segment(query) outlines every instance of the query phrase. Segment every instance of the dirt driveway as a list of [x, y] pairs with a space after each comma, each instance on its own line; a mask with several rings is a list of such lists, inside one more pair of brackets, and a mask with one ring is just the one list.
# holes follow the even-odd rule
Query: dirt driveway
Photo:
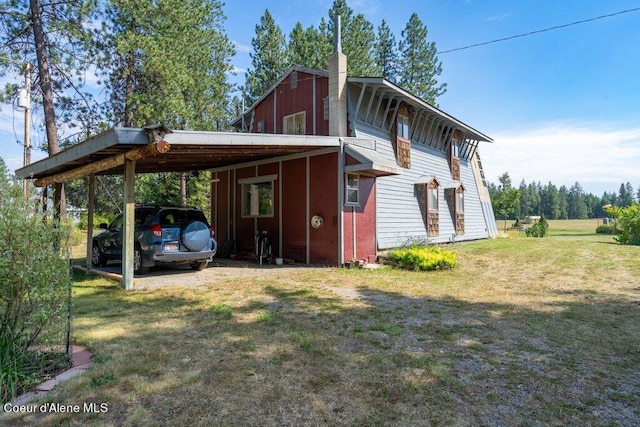
[[[327, 267], [310, 266], [303, 264], [275, 265], [271, 264], [259, 265], [254, 261], [239, 261], [228, 259], [220, 259], [208, 264], [207, 268], [201, 271], [193, 271], [188, 265], [166, 266], [153, 267], [147, 274], [134, 277], [134, 289], [150, 289], [171, 286], [197, 286], [236, 279], [244, 279], [279, 275], [302, 269], [322, 269]], [[122, 264], [110, 264], [98, 270], [113, 275], [122, 275]], [[96, 274], [101, 274], [95, 269]]]

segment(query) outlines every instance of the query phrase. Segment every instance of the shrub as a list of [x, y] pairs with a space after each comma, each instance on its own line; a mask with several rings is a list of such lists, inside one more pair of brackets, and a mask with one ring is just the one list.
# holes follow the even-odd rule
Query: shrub
[[618, 236], [613, 238], [620, 244], [640, 245], [640, 205], [635, 203], [625, 208], [615, 207], [606, 209], [608, 213], [617, 218], [617, 228], [619, 232]]
[[599, 225], [596, 229], [596, 233], [599, 234], [605, 234], [612, 235], [620, 233], [615, 225]]
[[426, 271], [435, 270], [439, 268], [452, 268], [456, 266], [456, 251], [444, 250], [437, 246], [426, 246], [412, 245], [411, 247], [392, 250], [389, 254], [389, 258], [397, 263], [399, 267], [417, 271]]
[[68, 257], [61, 248], [66, 248], [67, 230], [64, 226], [56, 227], [44, 223], [35, 206], [28, 206], [24, 201], [21, 194], [13, 191], [16, 183], [0, 182], [0, 234], [3, 244], [0, 254], [0, 401], [11, 401], [21, 389], [37, 380], [50, 363], [51, 353], [32, 351], [34, 345], [40, 348], [59, 346], [65, 343], [66, 319], [70, 276], [68, 266]]
[[541, 238], [546, 236], [549, 226], [543, 214], [539, 221], [532, 226], [526, 230], [526, 237], [539, 237]]

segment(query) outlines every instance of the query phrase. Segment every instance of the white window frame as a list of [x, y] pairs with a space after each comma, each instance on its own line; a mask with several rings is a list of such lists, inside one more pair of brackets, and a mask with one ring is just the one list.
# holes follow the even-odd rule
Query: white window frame
[[456, 206], [456, 213], [459, 213], [464, 214], [465, 212], [465, 206], [464, 208], [465, 201], [465, 197], [464, 196], [465, 192], [456, 190], [455, 194], [456, 200], [455, 204]]
[[302, 111], [289, 115], [283, 117], [283, 134], [300, 135], [306, 135], [306, 111]]
[[[427, 188], [428, 197], [427, 204], [427, 210], [433, 212], [439, 212], [439, 188], [437, 187], [435, 188]], [[434, 202], [435, 199], [435, 204]]]
[[402, 114], [397, 114], [397, 126], [396, 133], [397, 131], [397, 136], [406, 140], [409, 140], [409, 132], [410, 128], [409, 121], [409, 117]]
[[[270, 175], [239, 179], [237, 184], [241, 185], [241, 218], [271, 218], [275, 216], [275, 208], [274, 181], [276, 181], [278, 176], [276, 174]], [[271, 206], [270, 212], [259, 212], [259, 198], [260, 190], [257, 186], [268, 184], [270, 187], [270, 192], [269, 196], [271, 201], [270, 208]], [[249, 210], [247, 213], [247, 209], [252, 209], [247, 207], [247, 200], [246, 196], [248, 192], [247, 186], [254, 186], [257, 192], [252, 192], [250, 205], [257, 206], [258, 211], [257, 212]]]
[[[356, 173], [347, 173], [345, 181], [345, 206], [360, 206], [359, 195], [359, 191], [360, 175]], [[355, 185], [350, 185], [350, 178], [355, 178]], [[355, 194], [355, 202], [350, 196], [351, 194]]]

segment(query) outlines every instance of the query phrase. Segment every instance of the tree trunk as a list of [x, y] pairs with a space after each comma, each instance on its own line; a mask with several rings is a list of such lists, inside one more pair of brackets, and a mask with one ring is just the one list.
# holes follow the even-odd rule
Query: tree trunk
[[[42, 92], [45, 123], [45, 129], [47, 137], [48, 152], [49, 156], [53, 155], [59, 152], [56, 117], [49, 65], [49, 59], [45, 34], [42, 20], [41, 5], [40, 0], [30, 0], [31, 18], [31, 22], [33, 30], [39, 78], [39, 85]], [[66, 206], [64, 194], [64, 187], [61, 185], [55, 187], [54, 201], [55, 217], [60, 218], [60, 214], [66, 212]]]
[[134, 80], [135, 62], [135, 58], [134, 53], [131, 53], [127, 61], [127, 68], [128, 70], [125, 82], [124, 117], [123, 124], [124, 127], [132, 127], [133, 123], [131, 117], [131, 98], [133, 95]]
[[186, 207], [187, 205], [187, 201], [186, 180], [186, 174], [185, 172], [181, 172], [180, 177], [180, 191], [181, 199], [180, 197], [181, 203], [181, 207]]

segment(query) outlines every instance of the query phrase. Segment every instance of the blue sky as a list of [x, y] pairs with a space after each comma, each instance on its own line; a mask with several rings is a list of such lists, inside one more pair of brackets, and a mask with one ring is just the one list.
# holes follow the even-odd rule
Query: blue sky
[[[487, 176], [494, 183], [502, 172], [509, 172], [516, 186], [522, 179], [569, 186], [578, 180], [586, 191], [601, 195], [603, 191], [617, 191], [621, 182], [630, 181], [636, 190], [640, 182], [640, 10], [564, 28], [483, 46], [439, 55], [444, 70], [439, 80], [448, 83], [448, 91], [438, 99], [441, 109], [493, 138], [494, 144], [482, 144], [480, 151]], [[516, 35], [640, 7], [640, 1], [552, 0], [407, 0], [401, 1], [371, 0], [352, 0], [347, 3], [357, 13], [362, 13], [377, 27], [384, 17], [398, 39], [412, 12], [416, 12], [429, 29], [429, 40], [436, 42], [439, 52]], [[332, 5], [332, 0], [243, 1], [228, 0], [225, 6], [227, 36], [236, 44], [237, 53], [232, 63], [238, 72], [232, 81], [243, 83], [245, 70], [250, 68], [251, 41], [260, 18], [267, 7], [286, 35], [299, 20], [304, 26], [317, 25]], [[3, 105], [0, 115], [1, 154], [12, 170], [22, 163], [22, 148], [14, 141], [22, 139], [22, 112]], [[36, 132], [35, 139], [44, 137]]]

